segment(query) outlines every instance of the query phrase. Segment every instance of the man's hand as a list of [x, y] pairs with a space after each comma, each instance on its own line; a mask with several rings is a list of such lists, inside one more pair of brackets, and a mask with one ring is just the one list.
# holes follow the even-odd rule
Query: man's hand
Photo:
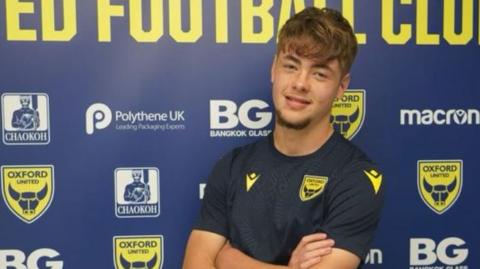
[[307, 269], [319, 263], [322, 259], [322, 257], [331, 253], [334, 242], [332, 239], [327, 239], [327, 235], [323, 233], [317, 233], [305, 236], [304, 236], [300, 241], [295, 249], [292, 254], [289, 262], [288, 267], [292, 269]]
[[227, 242], [225, 244], [218, 253], [215, 262], [215, 267], [218, 269], [241, 269], [246, 268], [255, 269], [259, 268], [264, 269], [308, 269], [318, 264], [322, 260], [323, 256], [327, 255], [332, 252], [332, 247], [335, 242], [331, 239], [327, 239], [327, 235], [322, 233], [316, 233], [303, 237], [292, 254], [288, 266], [284, 266], [264, 263], [249, 257], [233, 247]]

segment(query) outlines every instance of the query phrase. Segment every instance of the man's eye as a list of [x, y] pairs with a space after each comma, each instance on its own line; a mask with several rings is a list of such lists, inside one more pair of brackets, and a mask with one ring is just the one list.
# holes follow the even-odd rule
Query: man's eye
[[294, 65], [290, 64], [285, 64], [282, 66], [286, 69], [291, 70], [295, 70], [296, 68]]
[[327, 77], [326, 74], [325, 74], [321, 72], [315, 72], [314, 74], [315, 78], [320, 79], [325, 79]]

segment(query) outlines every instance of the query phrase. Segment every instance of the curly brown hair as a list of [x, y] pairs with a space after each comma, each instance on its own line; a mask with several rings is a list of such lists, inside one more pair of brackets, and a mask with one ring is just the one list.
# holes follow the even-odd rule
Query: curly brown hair
[[315, 7], [309, 7], [295, 15], [288, 20], [282, 28], [279, 34], [279, 40], [277, 48], [277, 57], [280, 52], [293, 52], [300, 56], [318, 60], [324, 62], [328, 62], [335, 59], [339, 61], [340, 67], [343, 74], [348, 74], [357, 52], [357, 41], [352, 28], [347, 20], [338, 11], [328, 8], [319, 9]]

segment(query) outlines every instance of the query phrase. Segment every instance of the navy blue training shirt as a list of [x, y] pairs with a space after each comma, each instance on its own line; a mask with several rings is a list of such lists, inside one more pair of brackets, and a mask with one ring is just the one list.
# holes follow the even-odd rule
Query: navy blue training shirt
[[209, 231], [219, 234], [227, 238], [233, 247], [258, 260], [269, 263], [287, 265], [293, 251], [303, 236], [322, 231], [335, 241], [335, 248], [345, 249], [364, 260], [378, 223], [383, 200], [382, 176], [376, 167], [361, 151], [342, 136], [335, 132], [320, 149], [309, 155], [297, 157], [290, 157], [281, 153], [274, 147], [272, 135], [255, 143], [234, 149], [217, 162], [209, 178], [199, 218], [194, 229]]

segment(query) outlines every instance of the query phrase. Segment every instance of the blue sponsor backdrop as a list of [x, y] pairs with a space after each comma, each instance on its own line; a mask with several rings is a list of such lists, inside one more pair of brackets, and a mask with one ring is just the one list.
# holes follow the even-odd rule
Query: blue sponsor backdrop
[[[2, 129], [11, 128], [12, 111], [20, 108], [20, 94], [44, 93], [48, 96], [50, 142], [46, 145], [0, 145], [0, 162], [1, 166], [26, 165], [54, 165], [55, 189], [51, 204], [41, 217], [28, 225], [11, 211], [5, 197], [0, 207], [0, 269], [12, 258], [13, 250], [19, 250], [27, 256], [35, 250], [47, 248], [57, 251], [59, 256], [39, 260], [39, 268], [45, 268], [45, 260], [64, 261], [63, 268], [114, 268], [113, 236], [164, 235], [163, 268], [180, 268], [186, 239], [199, 211], [201, 187], [216, 160], [230, 148], [253, 141], [271, 127], [265, 112], [271, 112], [269, 70], [275, 48], [275, 34], [281, 16], [302, 8], [302, 3], [321, 5], [326, 1], [123, 1], [32, 1], [3, 0], [0, 5], [0, 87], [3, 102], [12, 93], [19, 101], [2, 103]], [[352, 71], [351, 89], [366, 89], [365, 119], [353, 141], [368, 153], [383, 169], [387, 197], [382, 221], [365, 268], [387, 268], [396, 269], [423, 266], [438, 266], [442, 268], [475, 269], [480, 267], [478, 230], [480, 217], [475, 208], [478, 194], [479, 100], [478, 60], [480, 56], [479, 2], [471, 0], [455, 1], [344, 1], [327, 1], [327, 6], [342, 10], [353, 22], [362, 44]], [[160, 216], [146, 218], [117, 218], [115, 212], [115, 169], [123, 167], [154, 167], [159, 169]], [[462, 187], [449, 209], [439, 214], [430, 209], [419, 194], [417, 164], [418, 160], [463, 160]], [[229, 125], [230, 135], [247, 133], [247, 137], [213, 137], [212, 120]], [[229, 109], [241, 109], [247, 116], [227, 116]], [[220, 110], [212, 109], [211, 100], [226, 100]], [[439, 187], [437, 195], [457, 195]], [[21, 268], [18, 263], [27, 264], [19, 259], [6, 268]], [[143, 19], [143, 36], [134, 24]], [[182, 3], [181, 13], [177, 13], [177, 3]], [[106, 107], [92, 106], [102, 102]], [[2, 196], [10, 195], [3, 189]]]

